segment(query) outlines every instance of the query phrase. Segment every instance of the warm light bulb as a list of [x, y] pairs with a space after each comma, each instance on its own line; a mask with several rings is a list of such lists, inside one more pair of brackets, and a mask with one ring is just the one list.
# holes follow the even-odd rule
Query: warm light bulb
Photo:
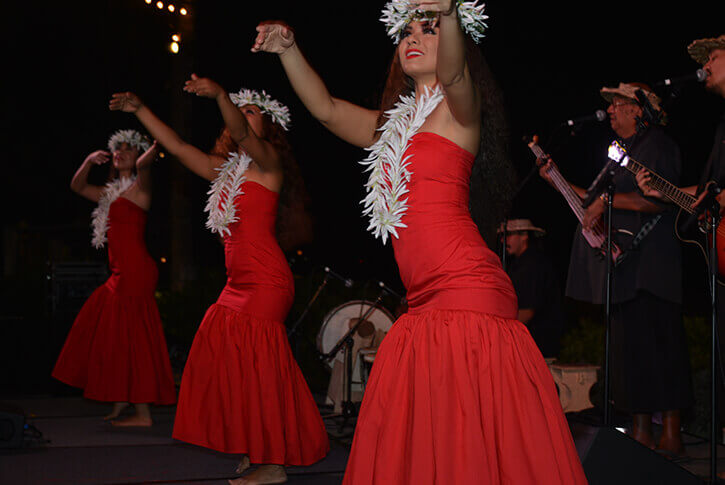
[[167, 261], [168, 260], [164, 257], [161, 257], [160, 260], [161, 263], [166, 263]]
[[172, 40], [175, 42], [179, 42], [180, 41], [180, 37], [179, 34], [173, 34], [172, 36]]
[[152, 0], [145, 0], [146, 5], [147, 4], [151, 4], [152, 2]]
[[163, 2], [159, 1], [156, 4], [157, 8], [162, 9], [163, 9], [164, 5]]
[[174, 12], [175, 10], [175, 8], [173, 4], [169, 4], [168, 7], [169, 12]]
[[179, 12], [180, 14], [185, 16], [188, 13], [186, 8], [182, 7]]
[[170, 44], [170, 51], [175, 54], [177, 54], [179, 51], [179, 47], [180, 49], [178, 42], [175, 42], [175, 41]]

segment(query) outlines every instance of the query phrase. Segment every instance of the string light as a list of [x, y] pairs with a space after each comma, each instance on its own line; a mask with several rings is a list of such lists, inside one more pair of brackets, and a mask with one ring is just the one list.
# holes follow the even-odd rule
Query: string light
[[187, 15], [188, 12], [186, 8], [182, 7], [179, 11], [179, 13], [183, 16]]
[[180, 40], [180, 35], [178, 34], [173, 34], [172, 36], [172, 40], [176, 42], [179, 42]]
[[169, 12], [172, 12], [172, 14], [175, 10], [175, 6], [173, 4], [169, 4], [168, 7]]
[[176, 41], [172, 42], [171, 43], [169, 47], [171, 52], [175, 54], [177, 54], [178, 53], [180, 48], [178, 42], [174, 42]]
[[151, 4], [153, 0], [145, 0], [146, 5], [147, 4]]
[[157, 8], [162, 9], [163, 9], [164, 5], [162, 1], [158, 1], [156, 4]]

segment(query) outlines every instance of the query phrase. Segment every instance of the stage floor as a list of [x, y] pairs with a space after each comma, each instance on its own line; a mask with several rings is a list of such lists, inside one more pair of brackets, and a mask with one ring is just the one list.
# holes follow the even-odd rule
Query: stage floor
[[[92, 402], [79, 397], [35, 397], [26, 399], [3, 400], [2, 410], [16, 409], [25, 413], [28, 423], [42, 433], [42, 440], [26, 439], [24, 448], [0, 449], [0, 485], [48, 484], [65, 485], [104, 484], [196, 484], [225, 485], [227, 479], [236, 477], [234, 471], [239, 457], [210, 451], [203, 448], [185, 444], [171, 439], [175, 407], [157, 407], [153, 409], [154, 425], [150, 428], [114, 428], [101, 419], [111, 409], [108, 405]], [[341, 434], [338, 426], [340, 418], [329, 418], [325, 420], [331, 438], [331, 451], [325, 459], [311, 467], [289, 467], [289, 484], [333, 485], [341, 483], [351, 441], [350, 426]], [[686, 434], [686, 456], [673, 462], [704, 479], [709, 475], [709, 442]], [[718, 470], [725, 470], [725, 447], [718, 446]], [[323, 417], [327, 409], [322, 408]]]

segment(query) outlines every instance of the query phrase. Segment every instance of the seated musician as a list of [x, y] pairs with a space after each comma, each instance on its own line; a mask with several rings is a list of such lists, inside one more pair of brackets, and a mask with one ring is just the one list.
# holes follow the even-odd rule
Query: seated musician
[[[560, 341], [563, 330], [563, 317], [561, 309], [561, 292], [559, 282], [552, 262], [539, 243], [539, 238], [545, 234], [544, 230], [533, 225], [529, 219], [512, 219], [507, 221], [506, 242], [506, 251], [512, 258], [507, 265], [506, 270], [513, 283], [518, 299], [518, 320], [525, 324], [544, 357], [556, 357], [560, 349]], [[503, 223], [498, 232], [503, 234]]]
[[[614, 176], [613, 227], [631, 235], [618, 244], [626, 255], [615, 267], [612, 301], [612, 342], [611, 389], [615, 408], [632, 415], [632, 436], [647, 447], [660, 449], [664, 453], [680, 454], [684, 452], [680, 432], [680, 410], [689, 407], [693, 401], [689, 364], [681, 313], [682, 293], [681, 249], [673, 230], [675, 212], [673, 208], [654, 198], [647, 197], [638, 189], [634, 176], [622, 170]], [[655, 123], [639, 123], [649, 107], [660, 113], [660, 100], [645, 85], [621, 83], [617, 88], [602, 88], [600, 93], [609, 104], [607, 111], [612, 129], [633, 158], [673, 182], [679, 179], [681, 164], [679, 148]], [[606, 261], [584, 239], [581, 225], [576, 231], [573, 243], [565, 295], [575, 299], [596, 304], [604, 304], [606, 292]], [[582, 227], [593, 228], [605, 210], [603, 196], [587, 208]], [[654, 441], [651, 419], [654, 412], [663, 412], [663, 432], [658, 443]], [[551, 183], [547, 170], [551, 163], [550, 159], [540, 170], [541, 176]], [[584, 197], [585, 189], [571, 185], [578, 195]], [[636, 97], [639, 88], [646, 97], [647, 104]]]

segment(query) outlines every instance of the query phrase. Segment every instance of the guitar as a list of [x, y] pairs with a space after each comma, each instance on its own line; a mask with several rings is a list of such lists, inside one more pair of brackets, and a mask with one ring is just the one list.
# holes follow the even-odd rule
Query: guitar
[[[697, 199], [679, 188], [632, 158], [628, 155], [626, 150], [619, 142], [615, 141], [610, 146], [608, 150], [608, 158], [636, 176], [643, 168], [651, 174], [651, 178], [648, 184], [680, 208], [675, 225], [675, 234], [681, 241], [694, 244], [699, 247], [706, 261], [709, 260], [706, 246], [703, 241], [683, 236], [679, 229], [681, 216], [687, 217], [694, 216], [696, 212], [694, 205]], [[723, 279], [725, 275], [725, 227], [718, 224], [715, 243], [717, 248], [719, 283], [724, 284]], [[699, 220], [698, 225], [701, 232], [709, 235], [711, 227], [708, 220]]]
[[[552, 164], [546, 171], [555, 187], [563, 196], [580, 223], [582, 223], [586, 210], [582, 205], [582, 200], [563, 177], [556, 167]], [[605, 257], [607, 236], [605, 227], [602, 218], [599, 218], [595, 224], [591, 229], [585, 229], [582, 225], [582, 233], [587, 243], [599, 253], [603, 257]], [[535, 135], [533, 140], [527, 144], [538, 160], [544, 160], [549, 158], [537, 143], [537, 138]], [[612, 244], [612, 259], [615, 264], [623, 255], [622, 249], [613, 241]]]

